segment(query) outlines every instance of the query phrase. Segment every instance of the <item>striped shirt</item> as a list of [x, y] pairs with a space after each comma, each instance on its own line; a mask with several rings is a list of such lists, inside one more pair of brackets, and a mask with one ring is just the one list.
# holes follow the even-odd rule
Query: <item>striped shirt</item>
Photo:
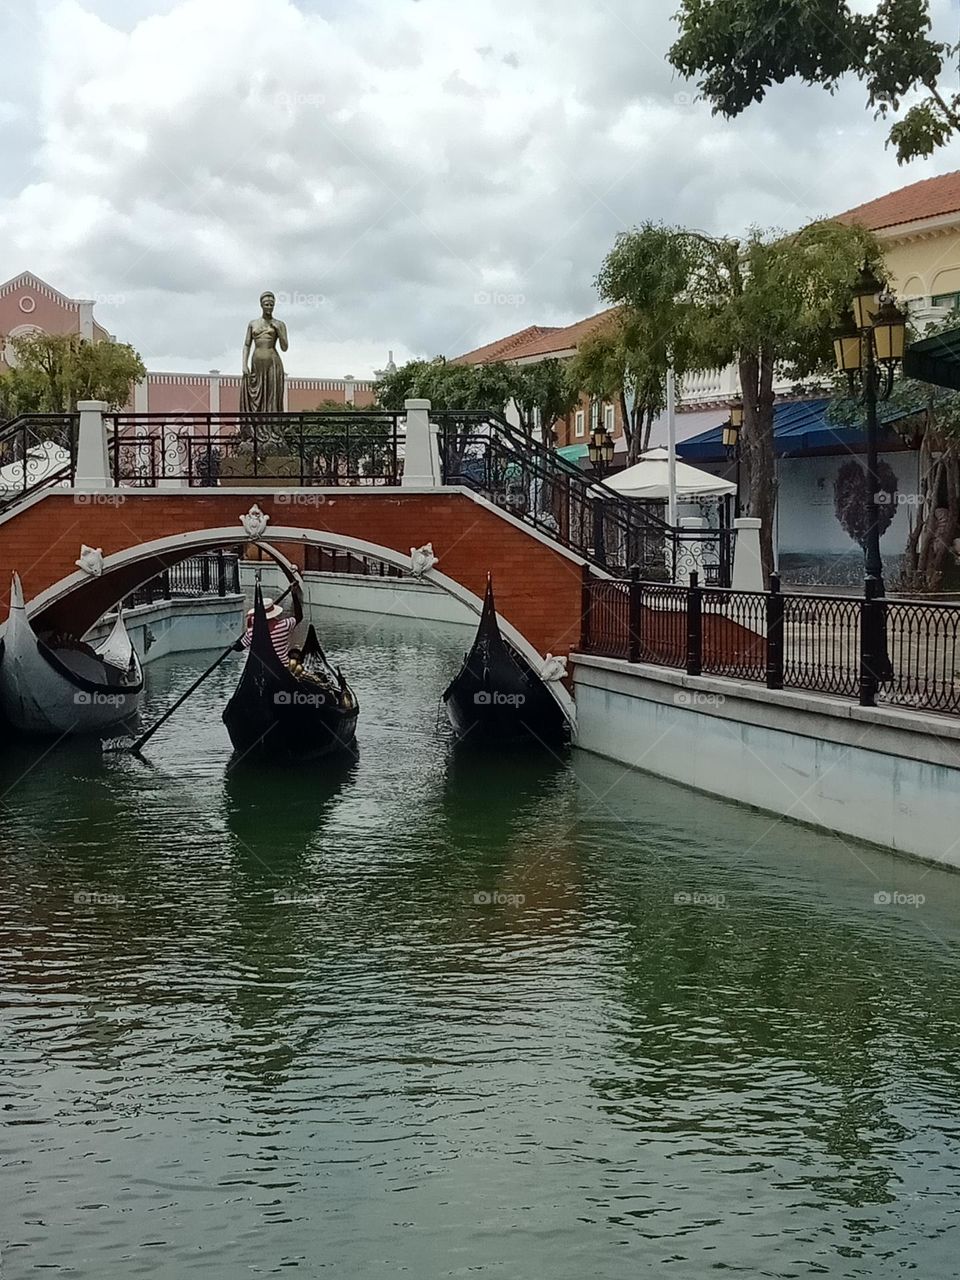
[[[286, 665], [289, 660], [290, 637], [297, 624], [296, 619], [290, 616], [273, 619], [268, 625], [274, 649], [279, 659]], [[253, 626], [251, 621], [248, 625], [242, 641], [243, 647], [249, 649], [252, 642]]]

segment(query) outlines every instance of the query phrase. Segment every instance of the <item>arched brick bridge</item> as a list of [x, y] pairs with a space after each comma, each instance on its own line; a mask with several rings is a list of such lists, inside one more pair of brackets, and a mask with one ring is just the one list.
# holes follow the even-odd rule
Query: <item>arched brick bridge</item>
[[[76, 494], [64, 489], [44, 490], [0, 519], [0, 624], [7, 619], [11, 570], [19, 572], [33, 623], [81, 632], [134, 588], [205, 546], [248, 541], [240, 521], [255, 502], [271, 518], [265, 538], [268, 542], [355, 547], [364, 543], [372, 555], [380, 548], [409, 559], [410, 549], [431, 541], [439, 561], [433, 578], [443, 587], [457, 585], [480, 601], [488, 570], [494, 574], [498, 613], [539, 655], [565, 655], [580, 642], [583, 562], [486, 500], [461, 489], [424, 492], [361, 488], [258, 491], [247, 488], [197, 491], [181, 489]], [[103, 576], [92, 578], [75, 567], [82, 544], [103, 550]]]

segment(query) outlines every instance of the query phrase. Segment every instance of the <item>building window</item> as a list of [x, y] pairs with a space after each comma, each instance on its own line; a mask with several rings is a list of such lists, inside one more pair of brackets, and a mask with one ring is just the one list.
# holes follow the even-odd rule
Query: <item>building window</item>
[[609, 435], [613, 435], [615, 429], [614, 414], [614, 406], [609, 404], [605, 406], [604, 415], [604, 426]]
[[960, 292], [952, 292], [933, 296], [931, 302], [932, 307], [948, 307], [952, 309], [956, 309], [960, 308]]
[[597, 429], [599, 422], [599, 403], [597, 400], [593, 400], [591, 404], [591, 433]]
[[576, 411], [575, 418], [575, 428], [574, 433], [576, 437], [583, 437], [585, 434], [585, 420], [584, 411], [581, 409]]

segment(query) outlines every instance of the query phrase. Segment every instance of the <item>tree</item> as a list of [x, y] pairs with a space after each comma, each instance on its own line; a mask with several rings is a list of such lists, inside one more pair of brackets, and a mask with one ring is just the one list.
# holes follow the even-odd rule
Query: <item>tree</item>
[[547, 359], [529, 364], [512, 366], [512, 398], [516, 406], [522, 429], [532, 437], [538, 418], [543, 444], [552, 444], [554, 422], [564, 417], [572, 410], [578, 399], [578, 385], [571, 379], [569, 364], [555, 359]]
[[621, 315], [610, 327], [593, 334], [580, 345], [571, 374], [578, 387], [599, 402], [618, 400], [627, 451], [627, 465], [632, 465], [648, 447], [653, 421], [665, 407], [667, 370], [669, 362], [666, 344], [651, 330], [649, 319], [638, 310]]
[[120, 410], [128, 400], [133, 385], [147, 374], [139, 354], [131, 346], [110, 342], [88, 342], [76, 334], [58, 335], [38, 333], [8, 339], [17, 357], [17, 367], [0, 377], [0, 397], [15, 406], [16, 412], [73, 413], [78, 402], [86, 399], [105, 401], [111, 409]]
[[761, 547], [765, 575], [773, 570], [772, 534], [776, 495], [773, 431], [774, 383], [777, 374], [802, 379], [828, 366], [831, 355], [830, 331], [850, 301], [853, 283], [865, 261], [883, 275], [882, 257], [876, 240], [861, 228], [819, 221], [791, 236], [767, 235], [755, 230], [743, 241], [650, 224], [619, 236], [597, 279], [602, 295], [640, 317], [653, 339], [650, 357], [658, 359], [661, 345], [672, 354], [677, 372], [737, 366], [745, 410], [741, 446], [749, 488], [747, 513], [761, 520]]
[[450, 363], [441, 356], [429, 361], [414, 360], [387, 373], [376, 383], [375, 392], [377, 402], [382, 408], [397, 411], [402, 410], [406, 398], [422, 398], [430, 400], [434, 409], [502, 413], [513, 395], [514, 369], [502, 363], [479, 365]]
[[[865, 551], [871, 515], [868, 480], [865, 467], [855, 459], [850, 459], [840, 467], [834, 482], [834, 507], [837, 520], [848, 535]], [[896, 513], [897, 481], [895, 474], [886, 462], [880, 461], [877, 467], [877, 478], [880, 486], [877, 498], [877, 525], [881, 536], [889, 527]]]
[[694, 78], [715, 112], [731, 118], [763, 99], [770, 86], [797, 77], [833, 92], [843, 75], [852, 74], [866, 85], [868, 104], [885, 120], [899, 111], [905, 98], [923, 90], [927, 94], [891, 126], [889, 137], [900, 163], [932, 152], [960, 130], [960, 93], [944, 95], [938, 86], [946, 62], [959, 48], [932, 39], [928, 0], [881, 0], [872, 14], [854, 13], [846, 0], [681, 0], [678, 17], [679, 37], [668, 54], [671, 64], [686, 77]]

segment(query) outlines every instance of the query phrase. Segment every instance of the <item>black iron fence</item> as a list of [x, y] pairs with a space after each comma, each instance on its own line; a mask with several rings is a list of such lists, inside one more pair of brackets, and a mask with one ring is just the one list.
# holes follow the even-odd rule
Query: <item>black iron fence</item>
[[861, 597], [783, 593], [777, 575], [773, 575], [769, 592], [747, 592], [702, 585], [696, 572], [685, 587], [644, 581], [637, 571], [627, 578], [601, 580], [584, 571], [582, 651], [680, 669], [692, 675], [710, 674], [766, 684], [771, 689], [798, 689], [858, 699], [863, 706], [888, 705], [960, 715], [960, 605], [877, 597], [869, 590]]
[[194, 487], [275, 485], [308, 486], [355, 485], [397, 485], [402, 474], [403, 436], [399, 426], [402, 414], [377, 411], [321, 411], [272, 415], [194, 413], [190, 414], [107, 414], [112, 476], [116, 486], [155, 487], [167, 480]]
[[406, 576], [401, 568], [379, 559], [346, 551], [307, 546], [304, 550], [304, 571], [343, 574], [353, 574], [374, 577], [386, 577], [401, 578]]
[[240, 554], [219, 551], [194, 556], [182, 561], [159, 574], [126, 597], [124, 603], [126, 607], [155, 603], [160, 600], [183, 599], [198, 599], [211, 596], [218, 597], [240, 593]]
[[71, 414], [35, 414], [21, 416], [0, 426], [0, 511], [16, 503], [35, 491], [60, 484], [70, 485], [75, 471], [78, 417]]
[[553, 449], [526, 435], [501, 417], [485, 413], [431, 411], [431, 419], [438, 422], [443, 483], [470, 488], [600, 568], [621, 575], [636, 567], [644, 580], [672, 582], [694, 570], [708, 583], [729, 584], [734, 531], [729, 529], [679, 529], [671, 527], [646, 504], [624, 497], [563, 458]]

